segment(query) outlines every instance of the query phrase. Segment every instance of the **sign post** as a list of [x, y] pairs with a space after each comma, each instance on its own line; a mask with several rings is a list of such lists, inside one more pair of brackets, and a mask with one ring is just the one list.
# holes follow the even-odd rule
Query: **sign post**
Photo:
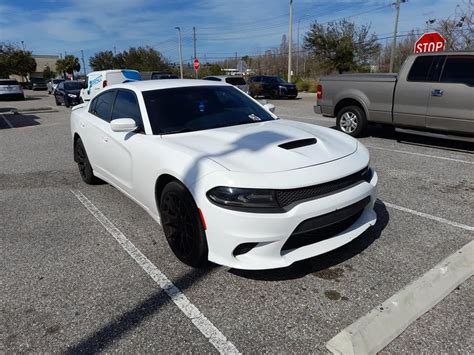
[[421, 36], [415, 43], [414, 48], [414, 53], [437, 52], [441, 52], [445, 50], [445, 45], [446, 41], [444, 37], [443, 37], [437, 32], [429, 32], [431, 33], [426, 33]]
[[197, 78], [198, 71], [200, 66], [200, 63], [198, 59], [196, 57], [193, 62], [193, 66], [195, 71], [196, 77]]

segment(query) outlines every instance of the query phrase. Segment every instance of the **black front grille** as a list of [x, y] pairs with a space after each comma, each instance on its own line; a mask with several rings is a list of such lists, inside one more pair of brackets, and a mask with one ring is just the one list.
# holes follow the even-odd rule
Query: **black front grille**
[[338, 191], [342, 190], [364, 181], [369, 182], [372, 177], [372, 171], [367, 167], [358, 172], [342, 178], [329, 182], [311, 186], [300, 188], [281, 190], [276, 190], [276, 197], [279, 204], [283, 208], [301, 201], [313, 199]]
[[367, 197], [362, 200], [344, 208], [319, 216], [307, 220], [300, 223], [283, 246], [281, 251], [294, 249], [322, 241], [333, 237], [348, 228], [359, 219], [364, 209], [370, 201], [370, 197]]

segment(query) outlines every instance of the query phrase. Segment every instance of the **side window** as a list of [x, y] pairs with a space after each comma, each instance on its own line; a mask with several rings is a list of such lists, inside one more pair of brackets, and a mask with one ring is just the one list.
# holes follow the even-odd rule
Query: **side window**
[[440, 81], [447, 83], [461, 83], [469, 85], [474, 85], [474, 56], [463, 56], [448, 56], [445, 63], [442, 75]]
[[425, 81], [429, 81], [429, 77], [430, 69], [433, 63], [434, 56], [421, 56], [416, 58], [409, 72], [407, 79], [409, 81], [417, 81], [421, 82]]
[[64, 88], [64, 82], [62, 82], [58, 84], [57, 89], [59, 90], [63, 90]]
[[142, 121], [141, 114], [138, 102], [135, 94], [131, 91], [119, 90], [116, 97], [114, 107], [113, 107], [111, 120], [119, 118], [130, 118], [134, 119], [138, 127], [143, 127], [143, 123]]
[[110, 122], [110, 118], [111, 114], [112, 106], [113, 105], [116, 93], [116, 90], [110, 90], [101, 94], [94, 98], [91, 104], [90, 112], [96, 116], [102, 119], [107, 122]]

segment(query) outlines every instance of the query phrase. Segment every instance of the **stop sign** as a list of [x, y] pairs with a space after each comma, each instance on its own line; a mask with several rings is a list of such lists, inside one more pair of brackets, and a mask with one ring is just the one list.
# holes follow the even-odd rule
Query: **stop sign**
[[193, 66], [196, 72], [199, 68], [200, 64], [200, 63], [198, 59], [196, 57], [193, 62]]
[[429, 32], [431, 33], [426, 33], [421, 36], [415, 43], [414, 49], [414, 53], [433, 52], [439, 52], [445, 50], [445, 39], [437, 32]]

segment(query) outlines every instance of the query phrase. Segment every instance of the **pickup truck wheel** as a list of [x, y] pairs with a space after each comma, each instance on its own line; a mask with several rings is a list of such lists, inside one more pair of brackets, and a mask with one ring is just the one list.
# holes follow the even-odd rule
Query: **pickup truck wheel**
[[356, 106], [348, 106], [339, 111], [337, 118], [336, 124], [338, 129], [343, 132], [348, 134], [354, 137], [358, 137], [365, 129], [367, 125], [367, 120], [364, 111], [360, 107]]

